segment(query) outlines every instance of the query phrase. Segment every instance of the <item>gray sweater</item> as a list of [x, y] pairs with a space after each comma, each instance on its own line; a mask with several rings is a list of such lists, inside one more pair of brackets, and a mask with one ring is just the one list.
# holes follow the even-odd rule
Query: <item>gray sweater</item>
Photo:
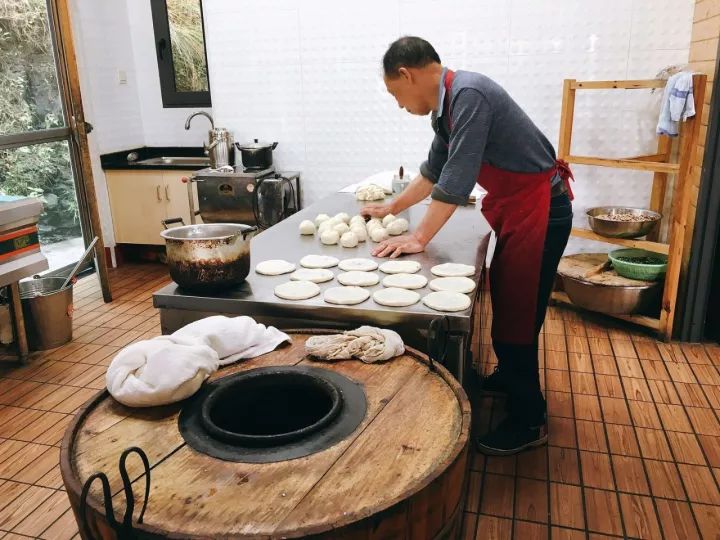
[[[446, 93], [444, 83], [447, 70], [443, 69], [440, 81], [438, 111], [432, 113], [432, 124], [435, 134], [427, 159], [420, 167], [421, 174], [435, 183], [431, 198], [453, 204], [465, 204], [475, 184], [482, 164], [487, 162], [493, 166], [515, 172], [527, 173], [540, 172], [551, 168], [556, 160], [553, 146], [527, 115], [502, 87], [482, 74], [465, 71], [456, 71], [449, 97]], [[445, 105], [446, 98], [451, 100], [452, 131], [449, 128]]]

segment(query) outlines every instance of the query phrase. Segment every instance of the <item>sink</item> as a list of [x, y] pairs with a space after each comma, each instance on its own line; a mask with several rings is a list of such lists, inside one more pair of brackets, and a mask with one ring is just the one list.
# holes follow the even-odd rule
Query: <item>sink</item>
[[159, 166], [170, 165], [175, 165], [198, 166], [208, 167], [210, 164], [209, 158], [200, 156], [177, 156], [175, 157], [161, 156], [133, 162], [136, 164], [141, 165], [155, 165]]

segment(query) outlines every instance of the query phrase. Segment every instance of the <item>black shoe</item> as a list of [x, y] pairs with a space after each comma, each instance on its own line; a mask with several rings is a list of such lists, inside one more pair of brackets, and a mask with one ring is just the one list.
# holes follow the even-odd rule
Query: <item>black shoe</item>
[[483, 436], [477, 437], [475, 440], [477, 448], [482, 454], [501, 456], [517, 454], [521, 451], [546, 444], [548, 439], [546, 424], [533, 427], [529, 427], [520, 424], [511, 418], [506, 418], [494, 430]]
[[494, 372], [489, 375], [482, 378], [482, 392], [489, 395], [507, 395], [509, 383], [508, 385], [507, 377], [495, 366]]

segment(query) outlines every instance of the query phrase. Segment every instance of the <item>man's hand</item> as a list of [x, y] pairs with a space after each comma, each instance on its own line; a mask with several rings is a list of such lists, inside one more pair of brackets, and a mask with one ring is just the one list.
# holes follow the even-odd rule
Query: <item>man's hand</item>
[[361, 209], [360, 214], [365, 217], [373, 217], [382, 218], [387, 215], [392, 213], [392, 209], [390, 204], [374, 203], [365, 206]]
[[414, 234], [409, 234], [391, 238], [382, 242], [373, 250], [372, 255], [379, 257], [385, 257], [396, 258], [403, 254], [408, 254], [419, 253], [425, 250], [425, 244], [419, 240]]

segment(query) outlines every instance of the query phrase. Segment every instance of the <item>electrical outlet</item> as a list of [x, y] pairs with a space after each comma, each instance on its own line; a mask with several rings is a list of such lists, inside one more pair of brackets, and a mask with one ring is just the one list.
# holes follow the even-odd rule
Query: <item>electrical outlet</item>
[[127, 74], [125, 70], [118, 70], [118, 83], [122, 85], [127, 84]]

